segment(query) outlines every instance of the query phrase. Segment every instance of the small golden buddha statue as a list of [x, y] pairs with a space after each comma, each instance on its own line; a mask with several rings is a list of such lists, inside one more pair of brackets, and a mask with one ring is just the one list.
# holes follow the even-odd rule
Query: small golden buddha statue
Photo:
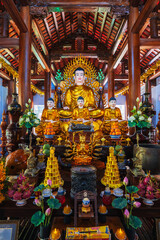
[[127, 125], [127, 121], [123, 121], [122, 118], [121, 112], [119, 108], [117, 107], [116, 106], [116, 98], [112, 97], [109, 100], [109, 107], [105, 109], [104, 114], [103, 131], [104, 132], [107, 134], [110, 134], [111, 131], [111, 127], [116, 121], [118, 125], [118, 128], [121, 130], [118, 132], [121, 132], [123, 136], [123, 134], [127, 133], [128, 129]]
[[51, 98], [50, 97], [47, 101], [47, 106], [48, 108], [43, 110], [42, 114], [41, 119], [40, 125], [36, 127], [35, 131], [38, 136], [43, 136], [46, 128], [47, 128], [47, 124], [52, 124], [52, 130], [53, 128], [54, 132], [58, 132], [60, 130], [60, 126], [58, 110], [55, 108], [53, 107], [55, 107], [54, 100]]

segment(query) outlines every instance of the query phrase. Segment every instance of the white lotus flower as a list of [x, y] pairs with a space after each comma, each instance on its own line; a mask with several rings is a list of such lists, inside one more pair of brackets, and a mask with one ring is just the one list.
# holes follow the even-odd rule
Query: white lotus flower
[[30, 122], [30, 119], [28, 118], [26, 118], [26, 122]]
[[140, 108], [142, 106], [142, 102], [140, 102], [139, 105]]
[[21, 118], [19, 120], [19, 124], [21, 124], [24, 120], [25, 119]]
[[33, 122], [35, 122], [35, 124], [39, 124], [39, 120], [37, 119]]
[[140, 100], [138, 96], [136, 99], [136, 102], [139, 102]]
[[140, 115], [143, 113], [139, 110], [138, 112], [137, 110], [137, 114]]
[[149, 124], [150, 122], [151, 124], [152, 119], [150, 116], [148, 119]]
[[31, 114], [31, 112], [28, 112], [27, 115], [30, 116]]
[[134, 110], [136, 110], [136, 106], [134, 104], [133, 109]]
[[28, 103], [31, 103], [31, 99], [28, 99]]
[[142, 116], [140, 116], [139, 119], [139, 121], [143, 121], [145, 118]]
[[130, 122], [133, 122], [135, 119], [134, 115], [133, 117], [132, 115], [129, 119]]
[[30, 106], [26, 103], [25, 106], [28, 107]]

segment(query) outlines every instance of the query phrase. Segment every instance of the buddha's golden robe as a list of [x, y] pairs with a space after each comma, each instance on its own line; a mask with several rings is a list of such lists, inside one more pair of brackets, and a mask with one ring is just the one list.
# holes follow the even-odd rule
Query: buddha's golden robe
[[[110, 108], [106, 108], [104, 112], [104, 117], [103, 128], [103, 132], [106, 132], [104, 133], [109, 134], [111, 129], [111, 123], [112, 123], [114, 122], [109, 120], [119, 119], [117, 120], [122, 120], [122, 117], [120, 109], [117, 107], [114, 108], [116, 109], [112, 109], [109, 107]], [[119, 128], [121, 131], [122, 135], [125, 135], [128, 131], [127, 121], [123, 120], [125, 121], [120, 121], [118, 124]]]
[[91, 108], [95, 108], [95, 103], [93, 90], [89, 87], [85, 85], [80, 85], [82, 86], [74, 85], [76, 86], [71, 86], [66, 92], [64, 105], [69, 107], [71, 111], [77, 106], [77, 100], [80, 96], [84, 98], [84, 107]]
[[51, 109], [44, 109], [42, 113], [40, 125], [35, 128], [35, 131], [37, 135], [44, 135], [44, 133], [46, 126], [48, 122], [45, 120], [52, 120], [57, 122], [52, 123], [53, 130], [56, 132], [59, 131], [60, 127], [59, 120], [59, 114], [57, 109], [55, 108]]
[[72, 119], [74, 120], [78, 120], [76, 119], [81, 118], [85, 120], [89, 120], [90, 118], [90, 114], [88, 109], [86, 108], [81, 108], [81, 109], [77, 107], [73, 110]]
[[108, 120], [115, 119], [122, 120], [122, 117], [121, 112], [119, 108], [115, 107], [115, 109], [111, 109], [110, 107], [108, 108], [106, 108], [104, 112], [104, 120]]
[[[88, 108], [90, 111], [90, 116], [94, 118], [98, 118], [103, 116], [103, 111], [99, 109], [96, 109], [96, 107], [93, 90], [89, 87], [85, 85], [81, 85], [81, 86], [76, 85], [71, 87], [66, 91], [64, 105], [65, 106], [69, 107], [70, 110], [60, 110], [59, 113], [60, 117], [64, 118], [68, 118], [72, 117], [72, 113], [73, 109], [77, 107], [77, 101], [78, 97], [82, 96], [84, 99], [84, 108]], [[90, 110], [91, 109], [93, 110]]]

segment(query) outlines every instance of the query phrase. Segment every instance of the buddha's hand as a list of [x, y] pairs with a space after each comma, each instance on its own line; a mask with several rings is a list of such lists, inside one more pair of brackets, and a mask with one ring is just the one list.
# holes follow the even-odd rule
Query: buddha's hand
[[70, 107], [66, 106], [62, 108], [65, 110], [69, 110], [69, 108]]

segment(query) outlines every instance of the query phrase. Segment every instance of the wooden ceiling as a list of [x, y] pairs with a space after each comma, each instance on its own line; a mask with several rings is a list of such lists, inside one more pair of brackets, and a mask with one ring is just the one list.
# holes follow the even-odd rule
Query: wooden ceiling
[[[107, 75], [108, 59], [109, 55], [113, 54], [115, 59], [120, 52], [126, 45], [128, 37], [127, 31], [129, 8], [129, 0], [111, 0], [101, 3], [101, 7], [99, 7], [99, 1], [86, 1], [88, 2], [67, 0], [69, 1], [34, 0], [30, 1], [24, 0], [16, 0], [17, 7], [20, 8], [21, 5], [30, 4], [30, 9], [32, 17], [32, 38], [44, 58], [49, 54], [51, 55], [51, 66], [54, 76], [59, 68], [61, 72], [69, 61], [80, 54], [88, 58], [95, 66], [97, 70], [102, 69], [104, 74]], [[150, 48], [152, 49], [141, 48], [140, 53], [140, 60], [141, 72], [144, 72], [160, 58], [160, 48]], [[19, 51], [17, 46], [15, 47], [3, 48], [1, 45], [0, 56], [4, 57], [18, 72], [19, 60]], [[128, 54], [127, 48], [121, 62], [116, 66], [115, 73], [117, 81], [118, 83], [118, 78], [125, 86], [126, 82], [125, 76], [123, 81], [121, 76], [127, 75], [128, 63]], [[35, 76], [38, 75], [44, 76], [44, 70], [42, 64], [38, 61], [32, 52], [32, 80], [38, 83]], [[145, 24], [140, 31], [140, 38], [146, 39], [151, 37], [150, 20], [148, 18]], [[9, 38], [19, 38], [19, 30], [14, 21], [10, 18], [9, 25]], [[140, 10], [146, 2], [142, 0], [138, 1]], [[158, 35], [160, 38], [160, 28], [158, 29]], [[1, 3], [1, 13], [4, 9]], [[158, 19], [158, 27], [160, 27], [160, 23]], [[157, 11], [158, 17], [160, 13]]]

